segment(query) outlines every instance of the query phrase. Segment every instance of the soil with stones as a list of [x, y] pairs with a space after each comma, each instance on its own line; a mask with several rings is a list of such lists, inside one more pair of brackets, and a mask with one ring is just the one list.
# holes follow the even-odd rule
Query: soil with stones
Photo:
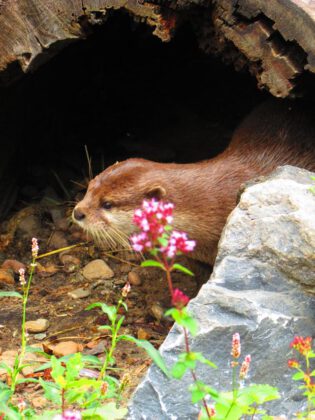
[[[28, 332], [28, 343], [60, 355], [54, 348], [58, 343], [65, 343], [61, 355], [72, 349], [104, 358], [103, 349], [109, 346], [109, 332], [98, 330], [99, 326], [110, 323], [107, 317], [96, 309], [87, 311], [86, 307], [93, 302], [104, 302], [110, 305], [115, 305], [121, 296], [121, 290], [128, 280], [133, 284], [126, 301], [129, 308], [120, 333], [149, 340], [157, 349], [172, 326], [171, 321], [163, 316], [163, 312], [170, 306], [167, 284], [162, 272], [158, 269], [140, 267], [142, 257], [126, 250], [114, 252], [100, 249], [84, 238], [78, 228], [68, 223], [71, 210], [68, 206], [37, 206], [24, 208], [1, 226], [6, 233], [1, 235], [0, 286], [1, 290], [13, 290], [21, 292], [18, 270], [23, 264], [28, 267], [31, 257], [31, 237], [36, 236], [39, 242], [40, 254], [83, 242], [84, 244], [62, 252], [38, 259], [38, 263], [31, 287], [27, 310], [27, 321], [34, 321], [40, 319], [46, 320], [33, 325], [34, 332]], [[130, 342], [120, 342], [115, 355], [116, 365], [120, 370], [115, 371], [115, 376], [122, 378], [128, 382], [123, 400], [125, 404], [151, 362], [150, 358], [140, 349]], [[7, 362], [20, 347], [21, 311], [21, 301], [15, 298], [1, 298], [0, 319], [0, 358]], [[193, 278], [179, 273], [174, 273], [174, 286], [179, 288], [191, 297], [197, 293], [198, 282], [207, 278], [208, 270], [198, 266], [188, 259], [184, 264], [199, 273]], [[24, 384], [17, 392], [39, 411], [45, 409], [48, 403], [43, 397], [42, 389], [35, 384]], [[32, 369], [28, 369], [26, 375], [35, 375]], [[5, 379], [5, 371], [0, 370], [1, 379]]]

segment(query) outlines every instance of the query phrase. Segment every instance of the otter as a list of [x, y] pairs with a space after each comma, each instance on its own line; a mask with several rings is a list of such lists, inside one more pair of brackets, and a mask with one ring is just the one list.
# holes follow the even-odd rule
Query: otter
[[219, 155], [209, 160], [185, 164], [155, 162], [139, 158], [132, 158], [110, 166], [90, 182], [85, 196], [73, 209], [73, 220], [93, 236], [96, 241], [103, 243], [112, 248], [117, 243], [128, 246], [128, 238], [136, 229], [132, 221], [134, 210], [141, 206], [143, 199], [154, 198], [174, 203], [174, 228], [187, 232], [190, 238], [196, 240], [197, 244], [193, 258], [212, 265], [216, 256], [218, 242], [227, 218], [236, 204], [237, 194], [241, 184], [255, 177], [268, 174], [278, 166], [288, 164], [315, 171], [315, 150], [314, 146], [315, 132], [314, 115], [312, 111], [284, 101], [270, 100], [260, 105], [249, 114], [235, 131], [227, 148]]

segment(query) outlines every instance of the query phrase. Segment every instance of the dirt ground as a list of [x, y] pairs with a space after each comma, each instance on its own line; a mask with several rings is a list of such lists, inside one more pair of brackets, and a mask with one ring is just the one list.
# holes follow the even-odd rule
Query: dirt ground
[[[130, 252], [110, 252], [99, 249], [91, 242], [60, 253], [40, 259], [31, 287], [27, 310], [27, 320], [45, 319], [49, 321], [49, 328], [42, 334], [28, 334], [28, 344], [38, 346], [44, 343], [46, 347], [60, 342], [73, 341], [82, 346], [84, 354], [91, 354], [103, 357], [102, 349], [109, 344], [108, 332], [98, 331], [98, 326], [108, 323], [108, 318], [96, 309], [89, 311], [84, 310], [88, 305], [95, 302], [104, 302], [110, 305], [115, 305], [120, 297], [122, 288], [127, 281], [130, 270], [137, 273], [136, 280], [127, 299], [128, 311], [121, 330], [121, 334], [130, 334], [136, 337], [148, 339], [156, 348], [160, 346], [172, 325], [169, 319], [163, 318], [163, 313], [170, 305], [167, 284], [162, 272], [157, 269], [140, 267], [141, 257]], [[0, 265], [6, 266], [6, 261], [11, 259], [28, 265], [31, 257], [31, 237], [37, 235], [41, 254], [66, 246], [79, 243], [82, 238], [79, 229], [68, 224], [70, 210], [68, 206], [35, 206], [26, 208], [15, 214], [4, 226], [9, 233], [1, 235], [1, 244], [2, 248]], [[123, 397], [126, 402], [151, 363], [149, 357], [132, 343], [120, 342], [115, 355], [117, 369], [115, 376], [126, 379], [129, 384]], [[21, 302], [14, 298], [1, 298], [0, 317], [0, 346], [2, 355], [6, 355], [8, 350], [16, 350], [20, 349]], [[196, 296], [200, 281], [206, 280], [210, 270], [187, 260], [185, 265], [198, 272], [195, 278], [178, 273], [174, 273], [174, 286], [179, 288], [190, 297]], [[98, 259], [104, 260], [113, 271], [114, 277], [107, 279], [87, 279], [82, 273], [83, 269], [88, 263]], [[44, 409], [46, 403], [41, 390], [36, 384], [23, 385], [20, 391], [21, 395], [40, 409]], [[17, 272], [7, 269], [8, 274], [14, 275], [14, 284], [0, 283], [0, 289], [21, 291]], [[81, 288], [87, 291], [88, 296], [81, 298], [74, 298], [68, 294]]]

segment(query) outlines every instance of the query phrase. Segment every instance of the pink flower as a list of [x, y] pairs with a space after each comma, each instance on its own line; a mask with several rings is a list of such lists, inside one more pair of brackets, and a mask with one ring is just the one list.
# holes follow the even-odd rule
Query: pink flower
[[149, 238], [147, 233], [143, 232], [139, 233], [141, 234], [136, 234], [130, 237], [130, 240], [132, 244], [132, 248], [137, 252], [142, 252], [149, 251], [151, 248], [152, 250], [152, 243]]
[[233, 333], [232, 344], [232, 349], [231, 353], [232, 357], [236, 359], [240, 357], [241, 353], [241, 348], [240, 337], [239, 333], [235, 333], [234, 335]]
[[131, 286], [129, 282], [127, 282], [123, 288], [122, 291], [122, 295], [125, 299], [126, 298], [131, 289]]
[[37, 239], [36, 238], [32, 238], [32, 255], [33, 259], [36, 259], [38, 255], [39, 248]]
[[25, 270], [24, 268], [20, 268], [19, 271], [19, 280], [21, 285], [24, 286], [26, 285], [25, 274]]
[[249, 355], [247, 355], [244, 360], [242, 364], [240, 369], [240, 373], [239, 376], [241, 380], [246, 378], [247, 375], [249, 370], [251, 360], [251, 356]]
[[173, 258], [180, 253], [185, 253], [189, 252], [193, 250], [196, 244], [196, 242], [192, 240], [188, 240], [187, 234], [185, 232], [181, 232], [177, 231], [174, 230], [171, 234], [166, 247], [162, 247], [161, 250], [164, 254], [165, 253], [168, 258]]
[[78, 411], [65, 410], [62, 414], [59, 414], [53, 417], [53, 420], [81, 420], [82, 418], [81, 413]]
[[183, 292], [178, 289], [175, 289], [172, 296], [172, 305], [178, 309], [181, 309], [187, 305], [189, 301], [189, 297], [184, 294]]

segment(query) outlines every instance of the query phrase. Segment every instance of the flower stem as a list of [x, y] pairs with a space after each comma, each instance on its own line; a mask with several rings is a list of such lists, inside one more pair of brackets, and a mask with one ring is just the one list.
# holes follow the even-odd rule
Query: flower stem
[[36, 264], [36, 258], [33, 258], [32, 260], [30, 273], [28, 279], [26, 286], [27, 287], [23, 286], [23, 291], [22, 314], [21, 337], [21, 350], [16, 363], [14, 366], [14, 370], [12, 376], [11, 390], [13, 394], [15, 390], [17, 377], [20, 371], [20, 367], [23, 362], [26, 350], [27, 343], [26, 330], [25, 323], [26, 325], [26, 310], [29, 293], [33, 275], [35, 270]]
[[[184, 333], [185, 347], [186, 353], [190, 353], [190, 347], [188, 337], [187, 329], [184, 326], [183, 329]], [[210, 418], [212, 417], [210, 413], [206, 402], [204, 398], [202, 398], [202, 402], [208, 417], [208, 419], [212, 419]], [[198, 381], [197, 376], [194, 370], [192, 369], [190, 369], [192, 377], [195, 383], [199, 382]]]

